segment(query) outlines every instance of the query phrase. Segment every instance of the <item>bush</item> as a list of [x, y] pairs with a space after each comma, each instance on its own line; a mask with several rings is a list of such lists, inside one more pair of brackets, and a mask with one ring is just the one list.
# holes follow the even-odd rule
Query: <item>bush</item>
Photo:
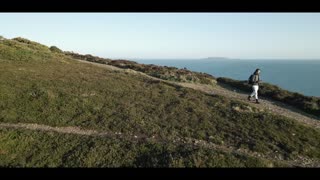
[[110, 59], [106, 59], [95, 56], [89, 55], [83, 55], [72, 52], [64, 52], [65, 55], [70, 56], [73, 58], [87, 61], [94, 62], [102, 64], [107, 64], [112, 60]]
[[43, 45], [21, 38], [14, 38], [14, 40], [12, 39], [5, 39], [1, 41], [0, 46], [0, 58], [3, 59], [7, 60], [20, 61], [20, 62], [25, 61], [41, 61], [48, 60], [54, 58], [53, 54], [49, 49], [49, 48]]
[[13, 38], [12, 41], [14, 42], [18, 42], [19, 46], [23, 47], [24, 48], [28, 48], [34, 50], [40, 51], [43, 52], [48, 52], [46, 53], [50, 52], [48, 47], [39, 43], [23, 38], [19, 37], [15, 38]]
[[130, 69], [148, 74], [148, 75], [166, 80], [168, 80], [180, 82], [191, 82], [204, 84], [208, 84], [212, 85], [216, 83], [215, 77], [209, 74], [190, 71], [186, 69], [179, 69], [175, 67], [162, 66], [152, 65], [140, 64], [136, 62], [127, 60], [120, 59], [114, 60], [106, 59], [89, 55], [82, 55], [75, 53], [69, 52], [65, 52], [66, 55], [79, 59], [98, 63], [111, 65], [114, 66], [125, 69]]
[[51, 46], [49, 49], [53, 52], [58, 53], [63, 53], [63, 51], [59, 49], [59, 48], [55, 46]]
[[34, 44], [38, 45], [39, 43], [29, 40], [25, 38], [19, 37], [15, 38], [12, 39], [12, 40], [27, 44]]

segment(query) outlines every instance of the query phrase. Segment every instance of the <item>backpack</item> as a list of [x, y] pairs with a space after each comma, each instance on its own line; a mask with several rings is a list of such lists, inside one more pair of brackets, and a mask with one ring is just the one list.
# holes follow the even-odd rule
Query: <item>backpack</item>
[[248, 80], [248, 84], [253, 84], [254, 82], [255, 75], [253, 74], [251, 75], [250, 76]]

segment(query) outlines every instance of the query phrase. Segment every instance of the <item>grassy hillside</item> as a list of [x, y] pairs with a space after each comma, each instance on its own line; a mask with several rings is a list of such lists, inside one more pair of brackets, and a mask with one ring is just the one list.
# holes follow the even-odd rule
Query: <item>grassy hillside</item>
[[41, 61], [45, 61], [55, 59], [59, 59], [63, 57], [66, 57], [61, 53], [56, 53], [51, 51], [51, 49], [44, 45], [19, 37], [11, 40], [9, 39], [4, 39], [0, 40], [0, 58], [3, 60], [12, 60], [16, 62], [16, 63], [23, 62]]
[[[220, 77], [216, 78], [208, 74], [204, 73], [193, 72], [185, 69], [180, 69], [173, 67], [151, 65], [139, 64], [133, 61], [123, 60], [116, 60], [106, 59], [89, 55], [82, 55], [75, 53], [69, 52], [65, 52], [64, 54], [71, 57], [82, 60], [115, 66], [120, 68], [129, 69], [145, 73], [151, 76], [166, 80], [181, 82], [198, 83], [202, 84], [215, 85], [217, 83], [230, 86], [234, 88], [240, 89], [247, 92], [251, 92], [251, 86], [247, 84], [247, 81], [239, 81], [228, 78]], [[277, 86], [267, 83], [262, 83], [260, 86], [259, 93], [262, 97], [266, 97], [273, 100], [295, 107], [305, 112], [316, 116], [320, 116], [320, 98], [314, 97], [305, 96], [299, 93], [287, 91]]]
[[[167, 143], [155, 141], [142, 141], [136, 142], [129, 139], [124, 139], [80, 136], [24, 130], [17, 130], [6, 128], [0, 128], [0, 166], [29, 166], [43, 167], [70, 166], [74, 167], [85, 166], [103, 167], [108, 166], [125, 166], [144, 167], [148, 166], [201, 167], [220, 167], [290, 166], [284, 160], [290, 161], [302, 156], [318, 161], [320, 157], [320, 131], [279, 115], [264, 112], [248, 104], [220, 96], [207, 94], [194, 90], [151, 79], [147, 77], [122, 71], [109, 69], [79, 62], [59, 52], [53, 52], [47, 47], [30, 41], [0, 40], [0, 123], [35, 123], [53, 126], [73, 126], [100, 131], [119, 132], [130, 136], [134, 135], [152, 137], [156, 139], [165, 139]], [[224, 152], [191, 145], [178, 145], [172, 141], [177, 138], [191, 138], [237, 149], [241, 149], [261, 154], [261, 158]]]

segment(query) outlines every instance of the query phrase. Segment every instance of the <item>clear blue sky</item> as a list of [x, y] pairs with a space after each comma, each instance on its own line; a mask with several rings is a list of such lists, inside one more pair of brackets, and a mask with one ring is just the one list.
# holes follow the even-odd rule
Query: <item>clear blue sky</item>
[[0, 35], [9, 38], [21, 36], [50, 46], [55, 45], [64, 50], [72, 51], [112, 58], [203, 58], [211, 56], [220, 56], [234, 58], [271, 58], [320, 59], [320, 13], [0, 13]]

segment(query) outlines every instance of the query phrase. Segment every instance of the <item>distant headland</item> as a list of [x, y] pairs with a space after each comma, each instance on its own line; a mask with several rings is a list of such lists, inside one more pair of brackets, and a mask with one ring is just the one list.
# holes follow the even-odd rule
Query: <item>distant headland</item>
[[203, 59], [210, 60], [226, 60], [231, 58], [223, 57], [208, 57]]

